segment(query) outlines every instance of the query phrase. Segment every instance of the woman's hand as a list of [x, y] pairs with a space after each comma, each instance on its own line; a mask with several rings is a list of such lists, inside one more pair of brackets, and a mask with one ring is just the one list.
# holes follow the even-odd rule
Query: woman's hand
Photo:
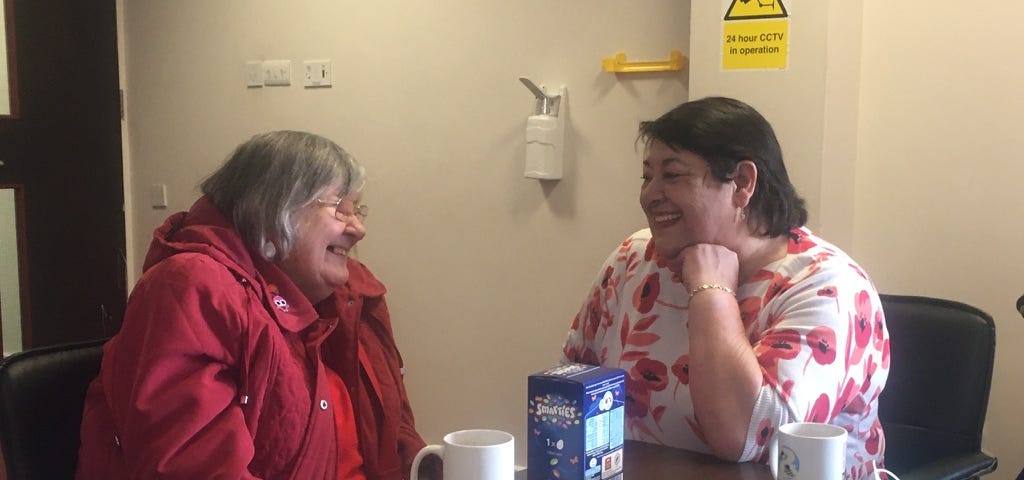
[[737, 253], [721, 245], [701, 243], [686, 247], [674, 258], [669, 260], [669, 268], [679, 276], [689, 292], [701, 284], [715, 284], [730, 288], [734, 293], [737, 288], [739, 267]]

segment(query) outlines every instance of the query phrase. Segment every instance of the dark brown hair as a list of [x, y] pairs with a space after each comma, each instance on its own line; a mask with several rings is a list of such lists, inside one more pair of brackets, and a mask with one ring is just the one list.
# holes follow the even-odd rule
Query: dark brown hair
[[747, 223], [756, 234], [773, 237], [785, 234], [792, 228], [802, 226], [807, 220], [807, 212], [804, 200], [797, 193], [788, 176], [778, 141], [769, 122], [752, 107], [738, 100], [722, 97], [709, 97], [681, 104], [657, 119], [640, 123], [638, 140], [647, 147], [656, 139], [674, 150], [686, 150], [698, 155], [706, 161], [713, 176], [719, 181], [725, 183], [733, 180], [739, 161], [750, 160], [756, 165], [758, 173], [754, 192], [748, 205]]

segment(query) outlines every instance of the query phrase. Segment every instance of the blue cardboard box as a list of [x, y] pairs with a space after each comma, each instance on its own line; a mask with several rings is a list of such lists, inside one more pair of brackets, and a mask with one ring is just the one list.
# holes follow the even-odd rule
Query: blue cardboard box
[[622, 480], [625, 398], [625, 372], [619, 369], [572, 363], [568, 363], [531, 375], [528, 380], [527, 468], [529, 480]]

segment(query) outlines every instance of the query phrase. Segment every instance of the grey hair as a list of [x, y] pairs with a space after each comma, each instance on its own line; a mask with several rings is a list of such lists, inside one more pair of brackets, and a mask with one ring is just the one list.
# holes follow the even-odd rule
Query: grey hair
[[[200, 189], [222, 213], [230, 218], [244, 241], [254, 253], [269, 261], [284, 259], [292, 252], [296, 230], [296, 212], [325, 194], [336, 194], [342, 198], [361, 189], [365, 181], [365, 171], [348, 152], [330, 140], [315, 134], [295, 131], [275, 131], [257, 135], [237, 147], [228, 157], [222, 166], [200, 184]], [[328, 192], [327, 189], [338, 185], [341, 190]]]

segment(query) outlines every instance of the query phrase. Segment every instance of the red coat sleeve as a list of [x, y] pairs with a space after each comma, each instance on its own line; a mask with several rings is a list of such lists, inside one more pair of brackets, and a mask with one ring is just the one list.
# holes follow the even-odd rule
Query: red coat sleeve
[[254, 455], [253, 441], [237, 399], [238, 392], [236, 364], [244, 313], [248, 307], [245, 290], [227, 270], [210, 260], [193, 256], [187, 265], [175, 257], [162, 262], [147, 273], [133, 292], [121, 331], [111, 342], [101, 373], [119, 442], [130, 477], [180, 479], [212, 478], [253, 479], [247, 468]]

